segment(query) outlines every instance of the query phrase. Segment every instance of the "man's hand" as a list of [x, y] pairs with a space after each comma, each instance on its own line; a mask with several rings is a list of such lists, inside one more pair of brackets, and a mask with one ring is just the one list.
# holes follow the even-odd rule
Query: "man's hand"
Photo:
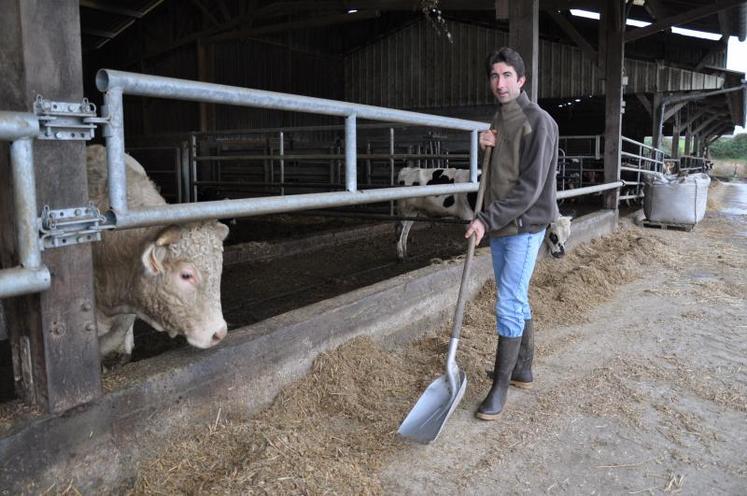
[[496, 130], [488, 130], [480, 133], [479, 138], [479, 143], [481, 150], [485, 150], [486, 147], [495, 147], [496, 141]]
[[478, 219], [474, 219], [468, 226], [465, 234], [465, 238], [470, 238], [474, 234], [476, 237], [475, 241], [475, 245], [479, 245], [480, 242], [484, 236], [486, 231], [486, 228], [482, 221]]

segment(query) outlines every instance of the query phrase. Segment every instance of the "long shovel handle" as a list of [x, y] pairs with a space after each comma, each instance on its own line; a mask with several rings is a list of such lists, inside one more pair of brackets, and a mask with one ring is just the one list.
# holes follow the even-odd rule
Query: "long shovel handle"
[[[446, 375], [453, 398], [458, 390], [459, 375], [455, 357], [463, 321], [465, 304], [466, 290], [471, 270], [472, 261], [476, 244], [476, 233], [469, 237], [468, 246], [458, 296], [453, 322], [452, 332], [446, 362]], [[485, 190], [489, 181], [488, 176], [490, 163], [493, 147], [486, 147], [484, 154], [482, 171], [474, 213], [475, 219], [482, 209]]]

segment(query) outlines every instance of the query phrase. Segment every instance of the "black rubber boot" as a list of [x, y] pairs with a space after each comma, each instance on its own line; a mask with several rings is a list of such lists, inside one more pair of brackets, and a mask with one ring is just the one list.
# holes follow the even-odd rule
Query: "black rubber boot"
[[511, 377], [511, 384], [519, 388], [528, 389], [533, 386], [533, 381], [532, 366], [534, 351], [533, 324], [532, 319], [525, 321], [521, 344], [516, 364]]
[[510, 377], [516, 363], [521, 343], [521, 337], [512, 338], [499, 337], [496, 354], [493, 384], [487, 396], [480, 406], [476, 414], [477, 418], [484, 420], [495, 420], [501, 412], [504, 406], [506, 400], [508, 387], [510, 382]]

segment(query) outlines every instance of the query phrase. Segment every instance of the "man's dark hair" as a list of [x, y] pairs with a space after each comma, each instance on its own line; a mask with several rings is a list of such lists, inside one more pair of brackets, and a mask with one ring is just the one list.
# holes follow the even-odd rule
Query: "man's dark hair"
[[486, 72], [489, 79], [494, 64], [502, 62], [514, 68], [518, 78], [525, 77], [525, 64], [520, 54], [512, 48], [504, 47], [491, 53], [486, 60]]

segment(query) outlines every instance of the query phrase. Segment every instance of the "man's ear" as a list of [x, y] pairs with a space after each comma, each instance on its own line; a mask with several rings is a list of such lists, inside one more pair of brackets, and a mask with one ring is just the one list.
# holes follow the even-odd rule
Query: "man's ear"
[[519, 83], [518, 84], [519, 88], [523, 88], [524, 85], [526, 81], [526, 77], [524, 76], [520, 77], [517, 82]]

